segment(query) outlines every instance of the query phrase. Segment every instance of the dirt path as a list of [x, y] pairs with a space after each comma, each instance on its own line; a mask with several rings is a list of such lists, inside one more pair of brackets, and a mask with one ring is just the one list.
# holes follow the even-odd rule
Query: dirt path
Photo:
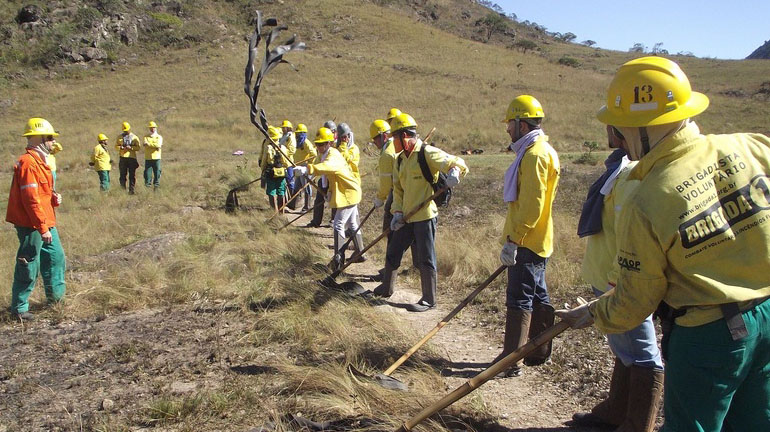
[[[525, 368], [522, 377], [491, 380], [475, 391], [481, 393], [485, 407], [492, 415], [497, 417], [501, 425], [517, 431], [567, 431], [574, 430], [587, 431], [591, 429], [571, 429], [563, 425], [579, 408], [572, 397], [564, 397], [563, 390], [545, 380], [536, 368]], [[502, 329], [489, 329], [479, 325], [479, 318], [470, 313], [462, 313], [457, 316], [428, 343], [450, 364], [442, 370], [448, 392], [458, 387], [483, 370], [487, 365], [502, 349]], [[442, 294], [442, 280], [438, 279], [438, 306], [434, 309], [420, 313], [409, 312], [405, 309], [388, 305], [374, 306], [384, 313], [394, 314], [406, 321], [420, 334], [426, 334], [464, 298], [448, 298], [446, 294]], [[387, 300], [391, 303], [397, 304], [416, 303], [421, 296], [419, 286], [410, 286], [401, 278], [397, 285], [395, 294]], [[383, 263], [370, 259], [365, 262], [351, 265], [346, 271], [356, 275], [375, 275]], [[364, 227], [364, 241], [368, 242], [375, 237], [372, 230], [381, 225], [382, 212], [376, 211]], [[306, 228], [316, 234], [319, 241], [326, 242], [332, 256], [330, 234], [331, 228], [327, 226], [319, 228]], [[354, 279], [370, 291], [379, 284], [358, 278]], [[299, 228], [309, 222], [311, 217], [305, 216], [295, 223]], [[404, 258], [404, 264], [409, 265], [408, 260]], [[340, 276], [338, 282], [345, 278]]]

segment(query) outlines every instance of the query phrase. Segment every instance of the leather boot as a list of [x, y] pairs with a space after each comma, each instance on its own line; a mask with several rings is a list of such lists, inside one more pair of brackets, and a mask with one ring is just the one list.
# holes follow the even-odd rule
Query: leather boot
[[389, 297], [394, 294], [397, 273], [397, 269], [392, 268], [386, 263], [383, 273], [382, 278], [382, 283], [373, 290], [373, 294], [385, 298]]
[[633, 366], [630, 368], [630, 386], [628, 394], [628, 405], [624, 420], [614, 432], [652, 432], [655, 426], [664, 387], [664, 371], [657, 369]]
[[345, 241], [345, 237], [340, 233], [334, 232], [334, 249], [335, 253], [333, 258], [332, 267], [332, 271], [335, 271], [344, 266], [345, 260], [345, 251], [341, 249], [341, 248]]
[[[365, 247], [363, 241], [361, 232], [360, 231], [354, 236], [353, 241], [354, 246], [355, 254], [359, 254]], [[356, 260], [357, 263], [361, 262], [365, 262], [367, 259], [365, 255], [360, 255]]]
[[611, 380], [609, 393], [606, 399], [595, 406], [590, 412], [579, 413], [573, 414], [571, 426], [588, 426], [615, 427], [620, 425], [624, 420], [629, 407], [628, 405], [631, 369], [626, 366], [616, 357]]
[[[553, 305], [536, 302], [533, 305], [533, 310], [528, 339], [531, 340], [550, 327], [554, 325], [555, 317]], [[534, 366], [541, 365], [547, 362], [550, 358], [553, 339], [538, 347], [524, 358], [524, 364], [528, 366]]]
[[[527, 343], [529, 329], [532, 312], [516, 308], [508, 307], [506, 313], [506, 323], [503, 352], [496, 357], [492, 362], [495, 363], [525, 344]], [[498, 378], [504, 378], [517, 376], [521, 376], [521, 370], [522, 362], [519, 361], [509, 369], [497, 375]]]

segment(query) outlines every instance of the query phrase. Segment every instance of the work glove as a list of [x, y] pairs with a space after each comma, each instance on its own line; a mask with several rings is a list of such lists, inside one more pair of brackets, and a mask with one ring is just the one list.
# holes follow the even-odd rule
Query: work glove
[[459, 184], [460, 169], [459, 168], [455, 166], [450, 169], [446, 178], [446, 185], [451, 188]]
[[297, 176], [302, 176], [307, 174], [307, 167], [303, 166], [294, 166], [292, 169], [294, 175]]
[[61, 194], [57, 193], [58, 192], [53, 192], [52, 197], [52, 203], [54, 207], [56, 207], [60, 206], [62, 202], [62, 198]]
[[392, 232], [394, 232], [398, 230], [404, 226], [406, 224], [403, 218], [403, 213], [401, 212], [396, 212], [393, 216], [390, 226]]
[[507, 241], [503, 246], [500, 256], [501, 263], [506, 266], [512, 266], [516, 264], [517, 245], [511, 241]]
[[582, 304], [576, 308], [572, 309], [563, 309], [555, 311], [555, 315], [569, 324], [572, 329], [580, 329], [588, 327], [594, 323], [594, 319], [590, 311], [589, 307], [599, 299], [595, 299], [590, 302]]
[[375, 197], [373, 203], [375, 208], [379, 208], [383, 206], [384, 205], [384, 201], [381, 200], [377, 197]]

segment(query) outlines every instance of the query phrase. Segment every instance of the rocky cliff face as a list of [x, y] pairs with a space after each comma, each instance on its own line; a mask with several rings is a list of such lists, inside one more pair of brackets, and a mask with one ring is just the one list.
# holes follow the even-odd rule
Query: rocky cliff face
[[758, 48], [747, 57], [747, 59], [770, 59], [770, 39], [763, 44], [763, 45]]

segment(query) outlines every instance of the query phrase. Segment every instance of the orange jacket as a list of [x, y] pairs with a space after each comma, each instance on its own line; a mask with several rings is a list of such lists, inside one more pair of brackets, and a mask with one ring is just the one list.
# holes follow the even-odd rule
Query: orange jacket
[[18, 226], [37, 229], [42, 235], [57, 224], [53, 204], [52, 173], [49, 167], [40, 157], [36, 151], [27, 149], [26, 153], [20, 157], [14, 168], [14, 174], [10, 191], [6, 217], [6, 221]]

